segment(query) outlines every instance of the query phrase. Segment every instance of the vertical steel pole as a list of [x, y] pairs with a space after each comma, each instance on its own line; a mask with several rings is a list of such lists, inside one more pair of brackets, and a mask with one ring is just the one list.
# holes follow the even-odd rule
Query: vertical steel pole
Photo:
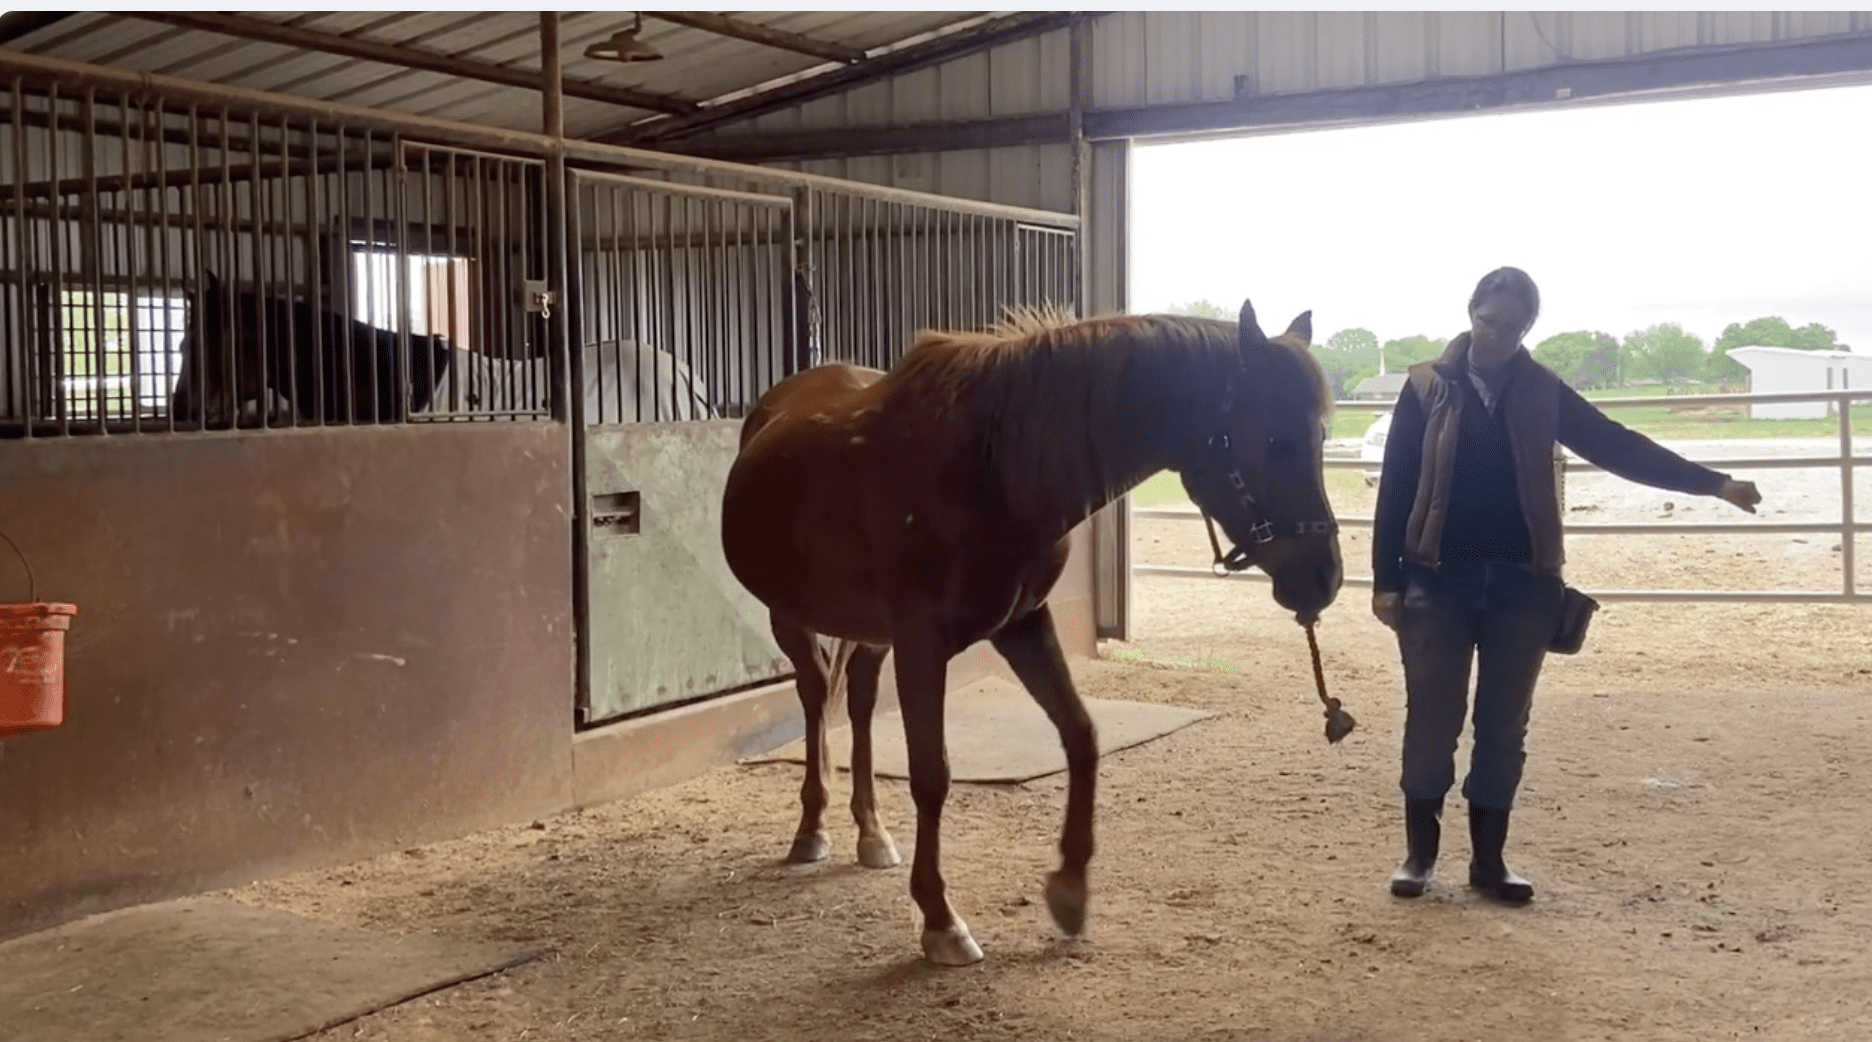
[[816, 275], [810, 240], [815, 220], [813, 193], [804, 187], [794, 190], [793, 204], [788, 213], [788, 247], [784, 315], [785, 359], [782, 371], [776, 374], [776, 380], [808, 368], [814, 363], [812, 312], [811, 304], [812, 282]]
[[1089, 25], [1083, 12], [1074, 12], [1070, 18], [1070, 59], [1069, 138], [1072, 151], [1072, 212], [1080, 219], [1075, 234], [1076, 253], [1079, 259], [1079, 276], [1077, 290], [1078, 305], [1075, 311], [1081, 318], [1087, 315], [1087, 303], [1091, 298], [1089, 273], [1092, 266], [1086, 262], [1090, 215], [1090, 165], [1089, 146], [1084, 135], [1083, 116], [1087, 103], [1089, 78], [1084, 74], [1090, 48]]
[[546, 216], [544, 242], [548, 290], [558, 297], [546, 320], [553, 419], [568, 425], [572, 474], [572, 573], [574, 625], [574, 723], [579, 726], [589, 721], [591, 694], [589, 688], [590, 641], [588, 531], [583, 392], [582, 351], [571, 350], [575, 302], [567, 275], [567, 240], [571, 215], [567, 197], [568, 178], [564, 142], [559, 13], [547, 10], [540, 15], [543, 120], [545, 133], [550, 137], [545, 174]]
[[1841, 396], [1838, 409], [1842, 507], [1841, 540], [1842, 564], [1842, 592], [1849, 599], [1855, 596], [1856, 578], [1856, 513], [1854, 491], [1852, 404], [1849, 397]]

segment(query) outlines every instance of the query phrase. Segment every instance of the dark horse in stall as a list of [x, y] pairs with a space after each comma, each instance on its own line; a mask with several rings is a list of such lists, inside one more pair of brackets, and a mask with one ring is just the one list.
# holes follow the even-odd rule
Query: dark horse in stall
[[339, 315], [306, 302], [239, 291], [232, 302], [217, 275], [209, 271], [182, 344], [183, 361], [171, 404], [175, 419], [211, 427], [258, 426], [276, 395], [291, 404], [301, 422], [397, 422], [427, 409], [453, 354], [443, 338], [410, 334], [407, 360], [401, 374], [395, 361], [399, 334]]
[[830, 771], [824, 749], [828, 708], [843, 685], [852, 725], [852, 802], [861, 864], [886, 868], [900, 859], [874, 805], [870, 726], [884, 655], [892, 648], [918, 822], [910, 889], [924, 916], [922, 950], [933, 963], [959, 965], [979, 961], [982, 952], [946, 898], [939, 866], [939, 820], [950, 782], [943, 720], [947, 663], [974, 642], [989, 639], [1058, 729], [1070, 770], [1060, 867], [1046, 882], [1048, 909], [1063, 933], [1076, 937], [1085, 923], [1097, 753], [1095, 730], [1068, 671], [1046, 600], [1067, 560], [1069, 532], [1096, 510], [1159, 470], [1176, 469], [1194, 502], [1237, 543], [1231, 563], [1258, 565], [1272, 577], [1274, 599], [1308, 624], [1336, 597], [1342, 578], [1337, 529], [1323, 485], [1323, 445], [1331, 398], [1321, 369], [1308, 353], [1310, 311], [1270, 340], [1245, 302], [1239, 323], [1162, 315], [1075, 320], [1026, 310], [986, 333], [925, 332], [889, 373], [843, 364], [821, 365], [789, 377], [763, 395], [745, 421], [722, 505], [722, 545], [733, 573], [770, 611], [773, 634], [796, 668], [808, 743], [802, 818], [788, 860], [812, 863], [830, 853], [823, 821]]

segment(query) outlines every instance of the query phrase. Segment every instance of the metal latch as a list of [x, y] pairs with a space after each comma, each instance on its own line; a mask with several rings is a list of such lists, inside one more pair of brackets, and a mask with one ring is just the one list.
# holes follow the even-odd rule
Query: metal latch
[[548, 288], [545, 280], [525, 280], [523, 289], [527, 313], [537, 313], [546, 318], [550, 318], [552, 307], [558, 303], [557, 292]]

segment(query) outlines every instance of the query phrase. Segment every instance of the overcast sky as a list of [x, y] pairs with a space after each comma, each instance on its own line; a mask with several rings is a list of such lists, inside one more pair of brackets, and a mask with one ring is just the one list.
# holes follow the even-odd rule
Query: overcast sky
[[1466, 328], [1467, 295], [1483, 273], [1503, 264], [1526, 269], [1542, 291], [1542, 311], [1527, 344], [1573, 329], [1601, 330], [1620, 338], [1654, 323], [1675, 321], [1710, 345], [1727, 324], [1777, 314], [1797, 326], [1819, 321], [1859, 353], [1872, 353], [1872, 86], [1456, 119], [1134, 149], [1129, 310], [1147, 313], [1203, 297], [1234, 310], [1247, 295], [1270, 335], [1310, 307], [1319, 340], [1346, 327], [1364, 327], [1385, 340], [1416, 334], [1447, 338]]

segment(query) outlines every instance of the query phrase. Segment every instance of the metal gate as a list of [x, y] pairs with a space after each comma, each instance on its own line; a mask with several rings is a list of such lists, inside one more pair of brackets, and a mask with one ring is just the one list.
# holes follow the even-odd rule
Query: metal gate
[[[1872, 604], [1872, 592], [1857, 586], [1856, 537], [1868, 526], [1856, 516], [1855, 471], [1872, 467], [1872, 456], [1854, 454], [1853, 403], [1872, 400], [1872, 390], [1841, 391], [1672, 396], [1668, 402], [1677, 407], [1774, 404], [1823, 401], [1829, 403], [1837, 419], [1837, 454], [1828, 456], [1776, 456], [1712, 458], [1695, 461], [1729, 470], [1836, 468], [1840, 475], [1840, 518], [1838, 522], [1774, 522], [1754, 520], [1719, 523], [1646, 522], [1630, 523], [1564, 523], [1564, 535], [1752, 534], [1831, 535], [1841, 539], [1840, 586], [1836, 591], [1700, 589], [1696, 590], [1596, 589], [1585, 591], [1600, 601], [1671, 603], [1733, 603]], [[1196, 579], [1269, 581], [1258, 569], [1217, 576], [1211, 569], [1180, 565], [1137, 563], [1129, 568], [1132, 575]], [[1202, 515], [1192, 507], [1132, 508], [1131, 517], [1197, 522]], [[1598, 471], [1602, 468], [1560, 454], [1557, 460], [1562, 497], [1566, 474]], [[1592, 404], [1602, 409], [1638, 408], [1658, 405], [1658, 398], [1599, 399]], [[1368, 469], [1371, 463], [1354, 459], [1327, 459], [1327, 469]], [[1342, 516], [1337, 519], [1343, 528], [1371, 528], [1374, 522], [1369, 516]], [[1371, 588], [1371, 575], [1347, 575], [1346, 588]], [[1341, 407], [1369, 407], [1371, 402], [1340, 402]]]
[[575, 561], [584, 568], [579, 716], [582, 723], [593, 723], [782, 678], [792, 669], [769, 632], [766, 609], [733, 578], [719, 544], [721, 492], [737, 450], [741, 417], [763, 390], [789, 369], [793, 223], [792, 199], [581, 171], [573, 174], [570, 246], [575, 259], [569, 312], [576, 349], [570, 362], [576, 494], [586, 506]]

